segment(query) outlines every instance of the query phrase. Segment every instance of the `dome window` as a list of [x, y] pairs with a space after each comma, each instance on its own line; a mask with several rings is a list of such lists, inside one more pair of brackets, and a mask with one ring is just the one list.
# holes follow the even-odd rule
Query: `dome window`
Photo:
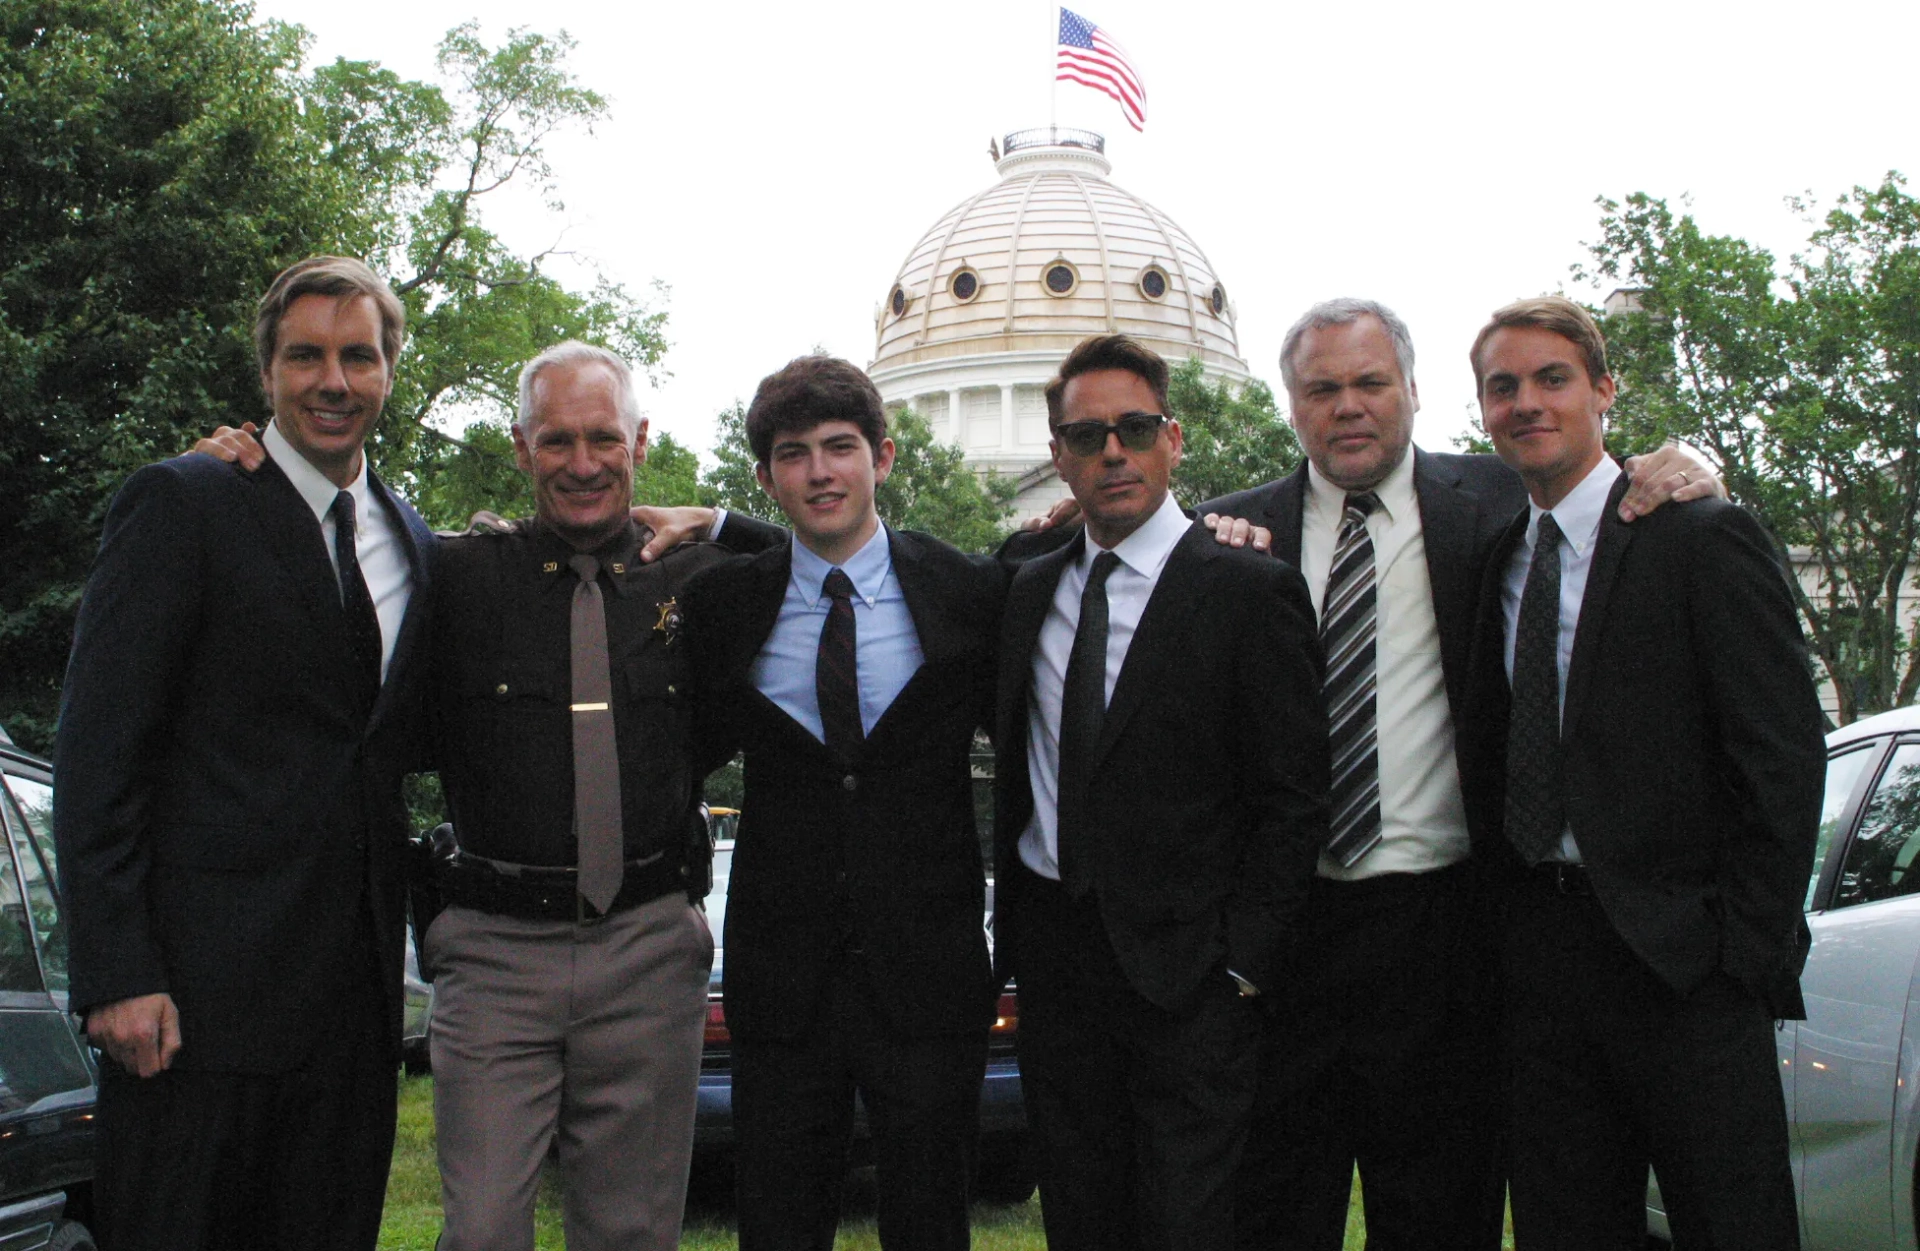
[[1143, 296], [1150, 300], [1159, 301], [1164, 299], [1169, 288], [1169, 282], [1166, 272], [1156, 265], [1150, 265], [1140, 273], [1137, 285]]
[[971, 301], [978, 295], [981, 284], [977, 272], [970, 268], [964, 266], [953, 273], [949, 283], [949, 290], [954, 300], [959, 303], [966, 303]]
[[1226, 314], [1228, 306], [1227, 296], [1222, 285], [1217, 282], [1212, 288], [1209, 298], [1209, 306], [1216, 316], [1224, 318]]
[[901, 286], [896, 285], [892, 290], [888, 298], [888, 308], [896, 318], [904, 316], [908, 308], [909, 298]]
[[1063, 297], [1073, 294], [1080, 279], [1074, 266], [1063, 258], [1058, 258], [1045, 267], [1042, 274], [1043, 285], [1049, 294], [1058, 297]]

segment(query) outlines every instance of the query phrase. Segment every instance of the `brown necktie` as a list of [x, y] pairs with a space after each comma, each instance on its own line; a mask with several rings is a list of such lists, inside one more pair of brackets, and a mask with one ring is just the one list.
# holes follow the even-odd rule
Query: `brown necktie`
[[580, 579], [571, 602], [571, 635], [572, 717], [575, 794], [574, 822], [577, 847], [578, 892], [599, 913], [605, 914], [620, 889], [623, 869], [623, 831], [619, 765], [611, 700], [611, 681], [604, 601], [596, 579], [600, 563], [591, 555], [575, 554], [568, 563]]

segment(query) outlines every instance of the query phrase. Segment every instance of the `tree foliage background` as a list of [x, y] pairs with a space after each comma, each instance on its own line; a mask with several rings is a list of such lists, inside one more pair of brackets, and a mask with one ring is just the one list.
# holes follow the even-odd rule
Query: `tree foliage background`
[[[376, 464], [435, 524], [452, 524], [482, 505], [511, 513], [528, 504], [504, 431], [519, 363], [568, 336], [601, 342], [651, 372], [665, 351], [664, 314], [610, 281], [571, 291], [547, 271], [555, 253], [521, 256], [482, 225], [481, 205], [510, 185], [535, 191], [560, 208], [543, 144], [559, 126], [592, 126], [608, 106], [566, 71], [567, 40], [518, 30], [491, 48], [471, 25], [450, 31], [439, 50], [440, 83], [408, 81], [374, 63], [343, 60], [308, 70], [305, 31], [273, 21], [257, 25], [243, 0], [0, 0], [0, 456], [0, 717], [27, 746], [48, 746], [73, 615], [112, 491], [137, 466], [179, 452], [211, 427], [264, 414], [249, 337], [254, 302], [278, 270], [309, 253], [361, 255], [385, 273], [409, 307], [409, 341], [375, 446]], [[691, 454], [662, 437], [649, 472], [664, 480], [686, 480]], [[449, 417], [464, 435], [440, 433]]]
[[1913, 702], [1920, 685], [1920, 641], [1900, 598], [1913, 564], [1920, 523], [1920, 207], [1896, 172], [1874, 187], [1856, 187], [1822, 213], [1805, 198], [1789, 201], [1811, 227], [1805, 250], [1782, 261], [1743, 239], [1706, 232], [1690, 214], [1646, 193], [1601, 202], [1601, 236], [1576, 276], [1634, 288], [1643, 311], [1605, 321], [1612, 366], [1622, 391], [1613, 411], [1614, 431], [1629, 452], [1674, 436], [1704, 448], [1720, 466], [1733, 498], [1756, 512], [1785, 553], [1805, 548], [1815, 579], [1792, 584], [1813, 651], [1836, 688], [1839, 722]]
[[1188, 508], [1225, 494], [1256, 486], [1291, 473], [1304, 456], [1290, 425], [1278, 412], [1272, 390], [1263, 382], [1253, 379], [1236, 394], [1223, 382], [1207, 382], [1199, 358], [1191, 356], [1173, 369], [1169, 385], [1169, 413], [1181, 423], [1184, 448], [1181, 463], [1174, 472], [1171, 485], [1175, 497]]

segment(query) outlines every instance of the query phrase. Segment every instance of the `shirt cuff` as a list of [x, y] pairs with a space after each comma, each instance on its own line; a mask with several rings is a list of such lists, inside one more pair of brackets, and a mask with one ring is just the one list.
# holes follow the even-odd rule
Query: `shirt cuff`
[[1259, 988], [1235, 971], [1228, 969], [1228, 974], [1236, 984], [1242, 997], [1257, 997], [1261, 993]]
[[707, 535], [707, 541], [718, 542], [728, 516], [728, 510], [723, 507], [716, 507], [714, 511], [715, 515]]

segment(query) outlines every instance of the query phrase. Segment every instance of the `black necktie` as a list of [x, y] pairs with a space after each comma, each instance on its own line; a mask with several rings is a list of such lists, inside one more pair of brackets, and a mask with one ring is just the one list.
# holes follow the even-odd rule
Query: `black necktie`
[[620, 890], [624, 869], [621, 781], [614, 719], [611, 707], [611, 678], [604, 599], [596, 579], [600, 562], [591, 555], [575, 554], [568, 563], [579, 579], [570, 607], [571, 679], [571, 713], [574, 768], [574, 816], [578, 894], [604, 916]]
[[359, 691], [368, 710], [372, 708], [380, 687], [383, 644], [378, 616], [357, 559], [355, 503], [351, 494], [343, 490], [338, 492], [331, 510], [335, 524], [334, 542], [341, 596], [347, 622], [348, 640], [359, 671]]
[[1087, 784], [1105, 716], [1109, 610], [1105, 584], [1120, 560], [1112, 551], [1102, 551], [1095, 557], [1081, 598], [1079, 619], [1063, 684], [1060, 723], [1056, 813], [1057, 858], [1064, 887], [1076, 898], [1084, 895], [1092, 882], [1085, 856]]
[[853, 585], [843, 570], [834, 567], [824, 580], [823, 590], [832, 602], [821, 633], [816, 662], [816, 693], [826, 746], [843, 760], [850, 760], [864, 742], [856, 662], [856, 623], [852, 605]]
[[1561, 717], [1558, 660], [1560, 621], [1560, 531], [1551, 513], [1542, 514], [1516, 623], [1508, 747], [1505, 817], [1506, 835], [1527, 864], [1536, 864], [1557, 845], [1566, 824], [1561, 774], [1560, 745]]
[[1374, 551], [1365, 520], [1379, 500], [1369, 492], [1348, 496], [1323, 599], [1320, 634], [1325, 656], [1324, 693], [1329, 721], [1332, 773], [1329, 854], [1343, 866], [1351, 866], [1379, 842], [1381, 836], [1376, 713], [1376, 596]]

